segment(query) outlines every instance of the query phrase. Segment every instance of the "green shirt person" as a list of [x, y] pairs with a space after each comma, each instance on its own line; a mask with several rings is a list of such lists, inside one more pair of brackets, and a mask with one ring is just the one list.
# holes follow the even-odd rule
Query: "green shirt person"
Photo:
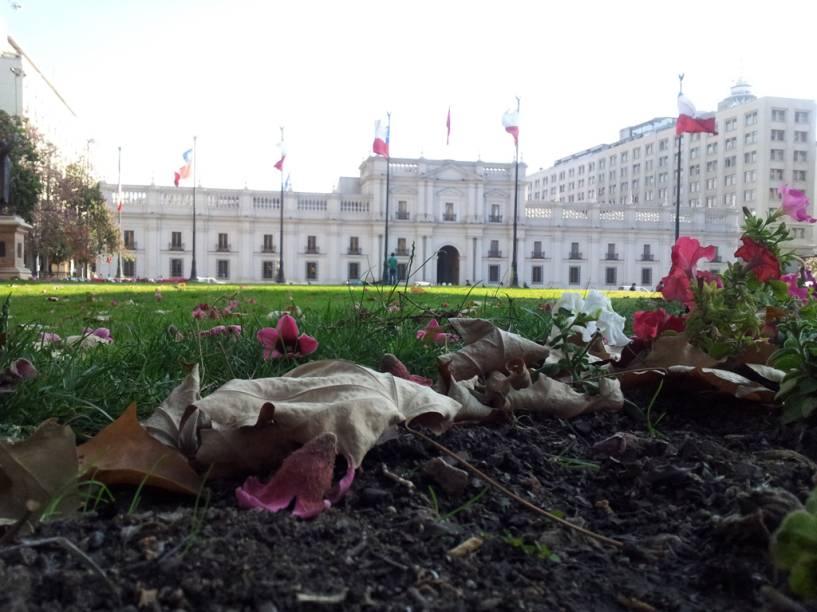
[[392, 252], [388, 260], [388, 278], [389, 284], [393, 285], [397, 283], [397, 270], [398, 262], [394, 252]]

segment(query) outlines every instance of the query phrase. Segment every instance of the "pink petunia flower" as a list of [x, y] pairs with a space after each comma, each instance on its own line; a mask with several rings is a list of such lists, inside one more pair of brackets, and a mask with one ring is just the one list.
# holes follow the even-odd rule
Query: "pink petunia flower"
[[108, 342], [113, 342], [113, 337], [112, 337], [109, 329], [104, 327], [98, 328], [85, 328], [83, 332], [84, 336], [91, 335], [96, 336]]
[[702, 247], [698, 240], [685, 236], [680, 236], [673, 247], [671, 253], [672, 265], [668, 275], [661, 280], [661, 291], [666, 300], [679, 300], [690, 308], [694, 307], [694, 295], [692, 290], [693, 279], [703, 278], [705, 282], [712, 279], [704, 272], [698, 272], [696, 266], [700, 259], [713, 260], [717, 253], [717, 249], [713, 246]]
[[810, 201], [804, 192], [800, 190], [790, 188], [786, 185], [779, 187], [779, 193], [782, 199], [781, 207], [784, 213], [793, 219], [802, 222], [815, 223], [817, 220], [809, 215], [807, 210], [810, 205]]
[[272, 512], [276, 512], [289, 506], [295, 500], [293, 515], [305, 519], [312, 518], [339, 501], [351, 486], [355, 475], [355, 468], [351, 458], [347, 458], [347, 472], [337, 485], [332, 486], [332, 479], [337, 450], [337, 438], [334, 433], [326, 432], [319, 435], [287, 457], [273, 477], [267, 484], [262, 484], [256, 477], [249, 477], [242, 486], [236, 489], [236, 496], [239, 506], [246, 508], [262, 508]]
[[660, 336], [664, 331], [671, 330], [679, 332], [683, 331], [685, 327], [685, 320], [681, 317], [673, 315], [669, 315], [663, 308], [659, 308], [653, 311], [636, 311], [633, 316], [633, 332], [638, 340], [648, 343]]
[[300, 334], [296, 321], [291, 315], [285, 313], [279, 319], [275, 328], [262, 328], [257, 333], [257, 338], [263, 348], [263, 360], [276, 359], [284, 356], [301, 357], [314, 353], [318, 346], [318, 340], [306, 334]]
[[753, 273], [760, 282], [765, 282], [771, 279], [776, 279], [780, 277], [780, 265], [777, 259], [769, 249], [746, 236], [741, 237], [743, 245], [733, 254], [746, 262], [746, 268]]
[[208, 330], [203, 330], [199, 332], [199, 336], [204, 337], [209, 337], [225, 335], [232, 336], [240, 336], [243, 328], [239, 325], [218, 325]]
[[799, 284], [800, 274], [796, 273], [792, 273], [781, 276], [780, 280], [787, 283], [789, 288], [789, 295], [796, 298], [802, 302], [808, 301], [809, 297], [809, 287], [800, 287]]
[[425, 328], [417, 331], [415, 336], [418, 340], [440, 344], [444, 344], [448, 341], [457, 341], [459, 338], [456, 334], [452, 333], [443, 332], [441, 327], [436, 319], [431, 319]]

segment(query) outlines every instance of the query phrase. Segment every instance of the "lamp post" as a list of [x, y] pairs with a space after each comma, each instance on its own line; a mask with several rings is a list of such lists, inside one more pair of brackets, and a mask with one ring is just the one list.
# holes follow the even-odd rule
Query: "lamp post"
[[[123, 204], [122, 200], [121, 177], [121, 146], [118, 146], [118, 179], [117, 204], [118, 222], [120, 237], [122, 236], [122, 212]], [[121, 255], [122, 245], [119, 246], [117, 257], [117, 264], [116, 279], [122, 279], [122, 260]]]
[[[281, 284], [285, 283], [283, 245], [284, 231], [284, 186], [283, 163], [280, 169], [280, 180], [279, 225], [279, 264], [276, 281], [277, 283]], [[281, 135], [282, 161], [284, 157], [284, 126], [280, 126]]]
[[196, 242], [196, 177], [197, 163], [196, 148], [197, 136], [193, 136], [193, 187], [192, 196], [193, 216], [192, 239], [192, 258], [190, 280], [194, 282], [197, 280]]

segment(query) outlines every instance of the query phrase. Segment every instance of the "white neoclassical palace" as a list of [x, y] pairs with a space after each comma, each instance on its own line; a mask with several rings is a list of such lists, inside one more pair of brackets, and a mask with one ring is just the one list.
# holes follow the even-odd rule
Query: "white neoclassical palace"
[[[390, 172], [389, 252], [396, 252], [400, 277], [432, 283], [508, 285], [510, 277], [514, 191], [514, 164], [392, 158]], [[673, 207], [590, 203], [576, 204], [525, 200], [525, 166], [521, 163], [518, 223], [518, 281], [533, 287], [582, 287], [615, 288], [622, 285], [654, 286], [669, 267], [674, 223]], [[361, 164], [359, 178], [341, 178], [335, 193], [285, 192], [283, 253], [286, 282], [299, 283], [343, 283], [354, 279], [375, 280], [381, 275], [385, 218], [386, 159], [372, 156]], [[233, 282], [274, 282], [277, 273], [280, 223], [280, 192], [196, 188], [198, 276]], [[123, 276], [162, 278], [190, 276], [192, 254], [192, 189], [168, 187], [123, 185], [125, 203], [121, 221], [124, 239]], [[737, 234], [739, 210], [731, 209], [686, 209], [681, 218], [682, 232], [720, 246], [724, 260], [731, 255]], [[99, 261], [97, 272], [103, 276], [116, 276], [116, 257]], [[116, 186], [107, 184], [102, 189], [114, 208]]]

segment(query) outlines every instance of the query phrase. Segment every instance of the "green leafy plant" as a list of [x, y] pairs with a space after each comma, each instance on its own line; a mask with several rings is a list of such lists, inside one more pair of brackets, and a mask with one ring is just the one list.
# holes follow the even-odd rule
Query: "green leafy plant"
[[781, 324], [779, 328], [785, 339], [781, 348], [771, 355], [770, 364], [786, 373], [782, 381], [776, 399], [782, 402], [784, 407], [783, 420], [787, 422], [808, 418], [817, 408], [817, 319], [814, 303], [806, 309], [802, 309], [800, 318], [792, 318]]
[[561, 558], [546, 545], [540, 542], [527, 542], [521, 537], [513, 536], [507, 533], [502, 539], [504, 543], [519, 550], [526, 555], [535, 557], [542, 560], [547, 560], [553, 562], [560, 562]]
[[787, 515], [773, 535], [771, 545], [771, 555], [776, 566], [789, 572], [789, 586], [794, 594], [805, 599], [817, 599], [817, 488], [810, 495], [806, 503], [805, 509], [793, 511]]

